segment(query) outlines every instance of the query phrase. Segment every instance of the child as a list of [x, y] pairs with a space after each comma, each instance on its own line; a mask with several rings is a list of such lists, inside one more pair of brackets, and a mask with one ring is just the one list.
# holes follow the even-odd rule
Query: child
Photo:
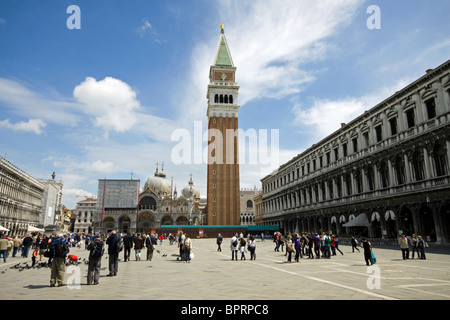
[[40, 248], [36, 247], [33, 252], [32, 255], [32, 267], [34, 267], [36, 263], [36, 258], [38, 255], [39, 249]]

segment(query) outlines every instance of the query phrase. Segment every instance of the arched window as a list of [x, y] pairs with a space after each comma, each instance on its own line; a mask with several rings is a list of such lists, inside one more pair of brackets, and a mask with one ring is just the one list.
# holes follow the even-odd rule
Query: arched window
[[380, 166], [380, 170], [381, 182], [383, 188], [385, 188], [389, 186], [389, 172], [388, 167], [386, 163], [387, 162], [382, 162]]
[[404, 162], [401, 156], [397, 156], [396, 160], [395, 161], [395, 168], [397, 180], [397, 184], [400, 185], [405, 183], [405, 169]]
[[229, 95], [229, 103], [232, 104], [233, 104], [233, 96], [231, 95]]
[[248, 200], [247, 203], [247, 208], [253, 208], [253, 204], [252, 200]]
[[433, 158], [436, 171], [436, 176], [442, 176], [447, 174], [447, 167], [446, 154], [447, 150], [446, 149], [440, 142], [436, 142], [436, 143], [433, 149]]
[[220, 95], [220, 103], [223, 103], [224, 101], [223, 95]]
[[224, 103], [228, 103], [228, 95], [225, 95], [224, 98]]
[[216, 94], [214, 100], [215, 103], [218, 103], [219, 102], [219, 98], [218, 94]]
[[423, 180], [424, 178], [424, 160], [422, 155], [417, 151], [416, 150], [413, 154], [412, 159], [414, 172], [415, 180], [418, 181]]

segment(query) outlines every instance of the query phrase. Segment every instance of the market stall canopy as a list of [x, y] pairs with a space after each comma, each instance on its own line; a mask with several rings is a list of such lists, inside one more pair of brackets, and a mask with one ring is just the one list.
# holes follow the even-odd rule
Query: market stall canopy
[[362, 213], [353, 219], [342, 225], [345, 227], [366, 227], [370, 226], [370, 224], [367, 217], [365, 213]]
[[30, 232], [45, 232], [45, 230], [43, 229], [37, 228], [32, 226], [28, 226], [28, 227], [27, 231]]
[[10, 230], [0, 225], [0, 231], [7, 231], [5, 232], [9, 231], [10, 231]]

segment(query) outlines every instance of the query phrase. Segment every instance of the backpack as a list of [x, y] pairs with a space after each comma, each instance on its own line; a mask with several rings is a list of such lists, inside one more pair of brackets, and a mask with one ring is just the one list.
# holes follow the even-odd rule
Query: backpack
[[122, 251], [124, 247], [124, 242], [122, 237], [120, 238], [119, 239], [117, 243], [117, 251], [118, 253]]
[[65, 257], [70, 250], [69, 249], [66, 242], [61, 239], [59, 241], [55, 243], [53, 247], [54, 251], [54, 257], [56, 258], [58, 257], [65, 258]]
[[238, 243], [238, 242], [237, 238], [232, 244], [235, 248], [236, 247]]
[[100, 258], [102, 256], [103, 252], [103, 242], [99, 241], [96, 241], [94, 244], [94, 248], [92, 250], [92, 257], [95, 258]]

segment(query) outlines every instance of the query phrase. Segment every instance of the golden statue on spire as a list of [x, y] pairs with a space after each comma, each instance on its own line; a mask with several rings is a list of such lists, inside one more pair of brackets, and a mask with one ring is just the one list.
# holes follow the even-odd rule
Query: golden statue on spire
[[224, 28], [224, 26], [221, 22], [220, 25], [221, 30], [225, 29]]

